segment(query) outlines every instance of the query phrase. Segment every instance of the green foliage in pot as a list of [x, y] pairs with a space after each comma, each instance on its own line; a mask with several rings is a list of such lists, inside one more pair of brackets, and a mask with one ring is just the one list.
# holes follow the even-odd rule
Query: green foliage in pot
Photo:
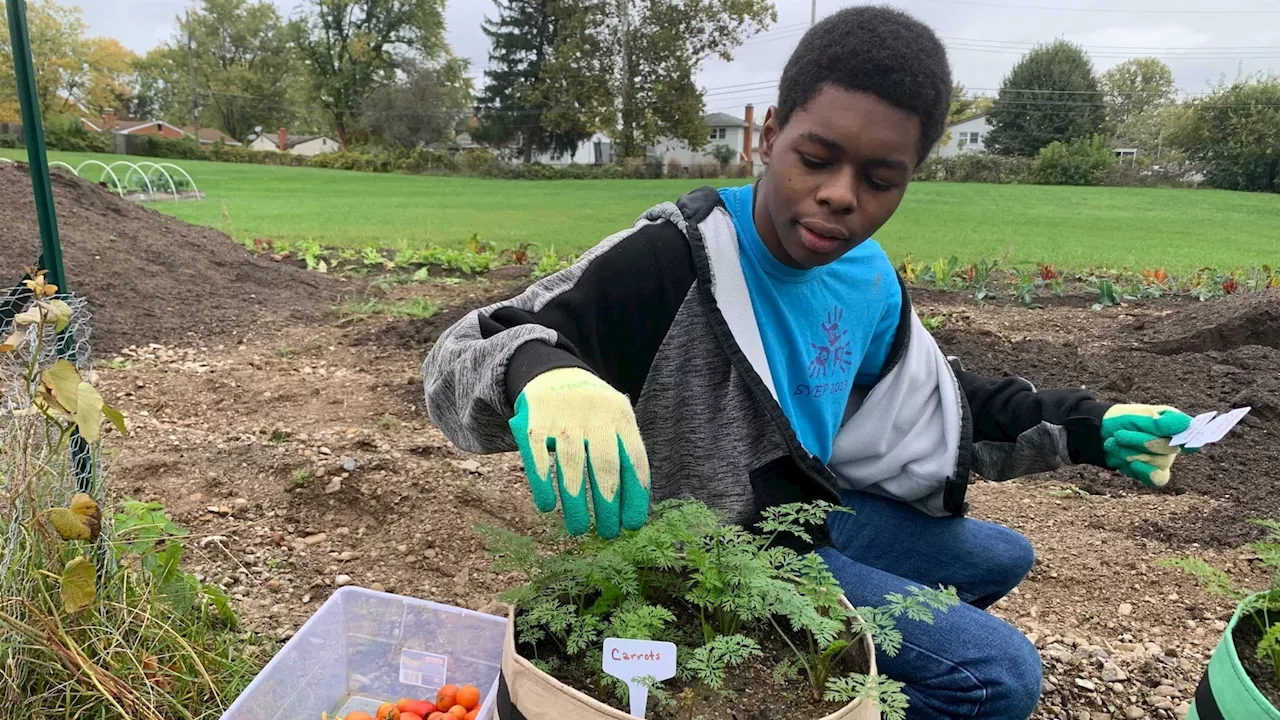
[[[680, 717], [694, 718], [697, 706], [720, 696], [728, 669], [762, 657], [762, 644], [776, 634], [794, 653], [774, 674], [804, 678], [813, 698], [844, 704], [863, 697], [879, 703], [885, 719], [903, 718], [907, 702], [900, 682], [846, 671], [845, 658], [868, 635], [886, 654], [895, 655], [903, 639], [895, 623], [902, 617], [925, 622], [959, 602], [953, 590], [911, 587], [908, 594], [890, 594], [884, 606], [850, 609], [843, 601], [841, 588], [821, 558], [777, 544], [786, 535], [812, 543], [812, 528], [824, 524], [829, 513], [848, 510], [826, 503], [784, 505], [767, 510], [754, 532], [722, 521], [712, 509], [693, 501], [668, 501], [655, 506], [647, 527], [612, 541], [558, 537], [543, 548], [534, 540], [492, 527], [478, 527], [502, 570], [519, 570], [530, 581], [505, 593], [501, 599], [518, 607], [517, 643], [533, 652], [532, 662], [548, 673], [592, 678], [598, 688], [626, 697], [625, 686], [601, 672], [601, 643], [608, 637], [674, 642], [679, 649], [677, 679], [652, 685], [651, 694]], [[538, 648], [550, 649], [552, 657], [538, 657]]]

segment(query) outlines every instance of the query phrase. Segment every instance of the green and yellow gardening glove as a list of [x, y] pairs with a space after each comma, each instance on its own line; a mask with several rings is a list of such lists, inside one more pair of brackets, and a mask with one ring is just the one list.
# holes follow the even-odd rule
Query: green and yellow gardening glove
[[[556, 510], [558, 492], [567, 530], [573, 535], [584, 535], [592, 526], [586, 489], [589, 482], [597, 535], [608, 540], [618, 536], [621, 528], [633, 531], [646, 525], [650, 502], [650, 469], [634, 414], [628, 398], [591, 372], [578, 368], [561, 368], [538, 375], [525, 386], [515, 402], [516, 415], [508, 422], [523, 459], [536, 507], [543, 513]], [[555, 451], [555, 473], [553, 481], [549, 451]]]
[[1102, 424], [1103, 446], [1108, 466], [1121, 472], [1148, 486], [1162, 487], [1170, 480], [1170, 468], [1180, 453], [1194, 451], [1170, 446], [1169, 442], [1174, 436], [1187, 430], [1192, 422], [1192, 418], [1172, 407], [1131, 404], [1122, 404], [1111, 407], [1105, 415]]

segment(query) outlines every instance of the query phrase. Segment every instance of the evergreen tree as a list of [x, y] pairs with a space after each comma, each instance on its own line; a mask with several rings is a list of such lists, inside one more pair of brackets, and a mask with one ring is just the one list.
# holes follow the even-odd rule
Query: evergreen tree
[[1106, 104], [1091, 62], [1080, 47], [1064, 41], [1058, 41], [1052, 44], [1035, 48], [1018, 62], [1004, 81], [989, 116], [993, 128], [987, 144], [998, 154], [1032, 156], [1051, 143], [1108, 134]]
[[592, 42], [584, 17], [589, 12], [591, 3], [578, 0], [497, 0], [498, 12], [496, 19], [486, 18], [482, 29], [491, 41], [490, 66], [486, 73], [486, 84], [479, 101], [480, 126], [475, 134], [478, 139], [497, 145], [517, 141], [525, 162], [531, 162], [535, 153], [548, 151], [555, 154], [571, 152], [599, 126], [609, 107], [608, 73], [580, 60], [601, 57], [598, 47], [578, 47]]

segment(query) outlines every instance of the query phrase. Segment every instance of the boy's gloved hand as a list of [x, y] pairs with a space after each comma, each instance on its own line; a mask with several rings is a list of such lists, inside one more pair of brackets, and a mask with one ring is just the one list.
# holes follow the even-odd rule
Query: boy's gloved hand
[[[542, 513], [555, 510], [559, 493], [567, 530], [574, 536], [588, 532], [591, 520], [586, 491], [587, 479], [591, 489], [597, 535], [608, 540], [618, 536], [621, 528], [637, 530], [647, 522], [650, 502], [650, 467], [629, 399], [592, 373], [579, 368], [564, 368], [546, 372], [529, 382], [515, 401], [516, 416], [508, 422], [521, 453], [536, 506]], [[556, 452], [556, 482], [550, 472], [549, 449]]]
[[1173, 407], [1145, 405], [1122, 404], [1114, 406], [1106, 413], [1101, 427], [1107, 464], [1147, 486], [1161, 487], [1169, 481], [1171, 465], [1183, 449], [1168, 445], [1172, 437], [1188, 429], [1193, 419]]

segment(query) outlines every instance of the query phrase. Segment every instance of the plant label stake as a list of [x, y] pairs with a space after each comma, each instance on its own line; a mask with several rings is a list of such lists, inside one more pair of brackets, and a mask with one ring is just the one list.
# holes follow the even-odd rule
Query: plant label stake
[[625, 682], [629, 687], [630, 715], [644, 719], [649, 686], [656, 682], [674, 677], [676, 673], [676, 647], [673, 643], [610, 638], [604, 641], [602, 669], [606, 673]]
[[1242, 407], [1220, 415], [1215, 411], [1208, 412], [1195, 417], [1188, 430], [1171, 438], [1169, 444], [1174, 447], [1182, 447], [1193, 449], [1221, 441], [1231, 429], [1241, 421], [1250, 411], [1252, 407]]

